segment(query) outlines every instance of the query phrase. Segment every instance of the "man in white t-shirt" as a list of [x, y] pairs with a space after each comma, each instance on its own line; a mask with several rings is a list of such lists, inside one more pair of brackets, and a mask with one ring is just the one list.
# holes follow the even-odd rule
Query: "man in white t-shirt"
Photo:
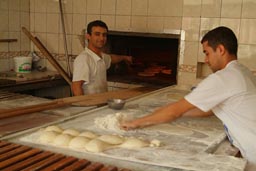
[[256, 171], [256, 90], [256, 77], [244, 66], [238, 63], [237, 58], [237, 50], [238, 46], [237, 39], [233, 31], [226, 27], [217, 27], [206, 34], [201, 41], [205, 55], [205, 63], [207, 63], [213, 72], [196, 87], [193, 91], [177, 102], [167, 105], [146, 116], [129, 122], [121, 123], [121, 127], [126, 130], [143, 127], [147, 126], [171, 121], [183, 116], [206, 116], [215, 114], [223, 123], [228, 137], [231, 143], [239, 149], [242, 155], [248, 162], [246, 169], [248, 171]]
[[124, 55], [110, 55], [103, 53], [102, 49], [106, 45], [108, 28], [104, 21], [96, 20], [89, 23], [87, 27], [86, 37], [88, 41], [88, 45], [83, 52], [79, 54], [76, 58], [74, 62], [73, 70], [72, 89], [74, 96], [81, 95], [98, 93], [107, 92], [107, 77], [106, 70], [110, 67], [111, 63], [117, 63], [125, 60], [128, 64], [132, 62], [132, 57]]

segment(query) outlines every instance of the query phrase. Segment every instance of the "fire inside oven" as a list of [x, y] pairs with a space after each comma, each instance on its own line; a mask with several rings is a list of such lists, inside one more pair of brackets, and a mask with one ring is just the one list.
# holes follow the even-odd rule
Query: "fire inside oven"
[[140, 33], [122, 32], [118, 32], [110, 31], [108, 37], [108, 41], [106, 47], [106, 51], [109, 53], [116, 54], [131, 55], [133, 58], [133, 62], [131, 65], [127, 65], [124, 61], [118, 64], [112, 65], [108, 71], [108, 80], [110, 81], [128, 83], [137, 83], [154, 86], [163, 87], [176, 84], [177, 82], [176, 75], [177, 77], [177, 70], [179, 42], [179, 35], [159, 34]]

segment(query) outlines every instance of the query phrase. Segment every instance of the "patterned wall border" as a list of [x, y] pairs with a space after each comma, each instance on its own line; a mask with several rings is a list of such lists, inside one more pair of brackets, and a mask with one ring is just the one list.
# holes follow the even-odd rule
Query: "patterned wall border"
[[180, 67], [179, 68], [178, 71], [183, 72], [196, 73], [197, 71], [197, 66], [191, 65], [187, 65], [182, 64], [178, 66]]
[[[0, 59], [5, 59], [12, 58], [18, 56], [30, 56], [33, 54], [29, 51], [12, 51], [10, 52], [0, 52]], [[56, 60], [61, 61], [65, 61], [66, 59], [66, 58], [65, 54], [60, 54], [52, 53], [52, 55]], [[36, 55], [42, 58], [44, 58], [44, 55], [42, 53], [38, 51], [39, 52], [35, 52]], [[69, 56], [72, 62], [74, 60], [77, 55], [69, 55]]]

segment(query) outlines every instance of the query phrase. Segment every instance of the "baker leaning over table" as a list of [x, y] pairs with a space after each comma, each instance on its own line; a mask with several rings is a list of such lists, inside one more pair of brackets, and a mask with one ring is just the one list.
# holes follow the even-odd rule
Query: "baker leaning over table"
[[88, 45], [83, 52], [79, 54], [76, 58], [74, 62], [73, 70], [72, 89], [74, 95], [81, 95], [97, 93], [106, 92], [107, 90], [107, 77], [106, 70], [110, 67], [111, 63], [117, 63], [122, 61], [126, 61], [129, 65], [132, 61], [132, 57], [123, 55], [115, 55], [113, 54], [109, 55], [102, 52], [103, 48], [106, 43], [107, 39], [108, 28], [104, 21], [96, 20], [89, 23], [87, 27], [86, 39], [88, 40]]
[[160, 123], [169, 122], [183, 116], [207, 116], [215, 114], [223, 123], [227, 134], [231, 143], [235, 146], [239, 148], [242, 155], [248, 162], [246, 168], [247, 171], [256, 171], [256, 78], [248, 69], [237, 61], [237, 51], [238, 45], [236, 36], [228, 27], [218, 27], [208, 32], [201, 41], [205, 55], [205, 61], [214, 72], [205, 79], [190, 93], [180, 100], [174, 103], [165, 106], [144, 117], [127, 122], [121, 123], [121, 127], [126, 130], [138, 128]]

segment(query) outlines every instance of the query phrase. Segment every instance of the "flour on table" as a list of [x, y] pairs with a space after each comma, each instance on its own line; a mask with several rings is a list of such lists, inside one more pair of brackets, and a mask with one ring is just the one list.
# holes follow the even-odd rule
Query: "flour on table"
[[129, 116], [126, 114], [121, 113], [117, 113], [115, 114], [111, 114], [104, 117], [101, 117], [95, 118], [94, 122], [96, 127], [104, 130], [109, 130], [117, 132], [122, 132], [125, 130], [120, 129], [120, 123], [124, 121], [131, 120], [131, 116]]
[[180, 135], [184, 136], [193, 134], [193, 130], [191, 130], [191, 129], [176, 125], [168, 124], [160, 124], [151, 126], [147, 127], [142, 129], [146, 131], [161, 132], [167, 134], [176, 135]]

